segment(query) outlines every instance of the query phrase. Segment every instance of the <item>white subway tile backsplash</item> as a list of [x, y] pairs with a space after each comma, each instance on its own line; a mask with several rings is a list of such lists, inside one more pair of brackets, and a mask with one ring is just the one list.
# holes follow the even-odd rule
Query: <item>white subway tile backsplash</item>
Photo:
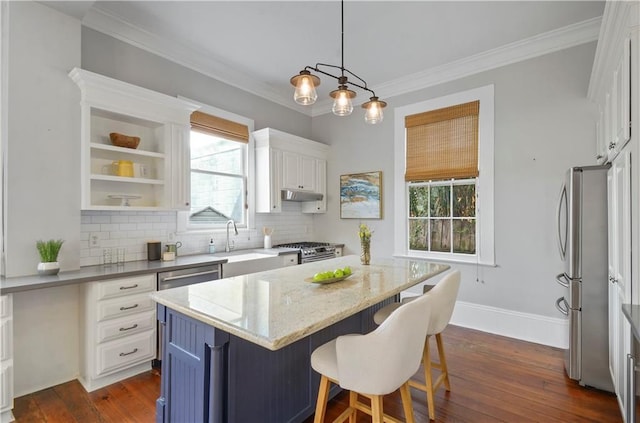
[[[183, 244], [179, 251], [181, 255], [204, 253], [208, 252], [209, 240], [213, 237], [217, 251], [223, 251], [226, 243], [226, 230], [194, 233], [177, 233], [176, 212], [110, 211], [83, 211], [81, 218], [81, 247], [80, 260], [81, 266], [100, 265], [102, 261], [103, 250], [107, 248], [126, 247], [125, 261], [146, 260], [146, 242], [153, 241], [169, 242], [169, 235], [174, 234], [173, 242], [179, 241]], [[273, 228], [272, 240], [274, 245], [290, 242], [303, 241], [314, 241], [314, 222], [313, 215], [302, 214], [300, 203], [283, 202], [282, 212], [274, 214], [256, 214], [252, 229], [240, 230], [238, 237], [232, 234], [230, 238], [235, 244], [235, 249], [262, 248], [263, 244], [262, 227]], [[90, 246], [89, 233], [99, 236], [100, 245], [98, 248]]]

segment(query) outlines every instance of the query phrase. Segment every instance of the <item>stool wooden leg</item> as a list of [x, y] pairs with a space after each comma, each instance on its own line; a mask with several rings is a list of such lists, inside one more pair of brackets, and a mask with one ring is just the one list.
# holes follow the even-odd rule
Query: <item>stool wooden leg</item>
[[314, 423], [323, 423], [324, 421], [327, 403], [330, 385], [330, 381], [326, 376], [322, 375], [321, 377], [314, 419]]
[[425, 381], [426, 393], [429, 416], [431, 420], [435, 420], [434, 390], [433, 389], [432, 366], [430, 355], [430, 347], [429, 340], [430, 336], [426, 336], [425, 343], [423, 353], [423, 362], [425, 374]]
[[383, 423], [384, 418], [383, 409], [383, 395], [371, 395], [371, 399], [372, 423]]
[[349, 417], [349, 423], [356, 423], [357, 417], [357, 406], [358, 396], [357, 392], [351, 391], [350, 390], [349, 402], [349, 406], [351, 409], [351, 413]]
[[414, 423], [414, 418], [410, 390], [408, 381], [401, 386], [400, 390], [402, 401], [405, 418], [407, 423]]
[[444, 377], [444, 382], [446, 390], [450, 392], [450, 384], [448, 375], [448, 371], [446, 361], [441, 333], [437, 333], [436, 336], [437, 345], [439, 357], [440, 364], [440, 368], [441, 372]]

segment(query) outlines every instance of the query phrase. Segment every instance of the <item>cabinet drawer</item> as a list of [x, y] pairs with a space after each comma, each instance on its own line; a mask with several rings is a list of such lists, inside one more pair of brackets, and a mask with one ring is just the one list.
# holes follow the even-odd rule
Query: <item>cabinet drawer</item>
[[12, 307], [11, 294], [7, 295], [0, 296], [0, 318], [9, 317], [11, 316], [12, 312]]
[[152, 360], [155, 356], [155, 352], [156, 338], [154, 329], [143, 333], [130, 336], [103, 344], [97, 347], [97, 375], [99, 376], [135, 365], [146, 360]]
[[108, 281], [98, 283], [98, 295], [97, 299], [100, 300], [118, 297], [145, 292], [154, 291], [156, 288], [156, 274], [148, 274], [150, 275], [145, 275]]
[[288, 254], [282, 256], [283, 262], [283, 266], [287, 267], [288, 266], [293, 266], [298, 264], [298, 255], [296, 254]]
[[147, 293], [98, 302], [98, 312], [97, 321], [102, 321], [129, 315], [145, 311], [154, 310], [154, 303], [151, 299], [148, 293]]
[[6, 360], [12, 358], [12, 347], [13, 343], [12, 324], [12, 319], [4, 318], [0, 321], [0, 360]]
[[139, 313], [129, 316], [100, 323], [97, 326], [97, 343], [100, 343], [142, 332], [149, 330], [155, 330], [156, 325], [155, 310], [143, 313]]

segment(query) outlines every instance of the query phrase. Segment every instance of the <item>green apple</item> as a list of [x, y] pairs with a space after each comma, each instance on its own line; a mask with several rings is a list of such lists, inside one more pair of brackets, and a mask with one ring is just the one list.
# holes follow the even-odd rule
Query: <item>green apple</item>
[[334, 277], [337, 278], [343, 277], [344, 275], [343, 269], [336, 269], [333, 273]]
[[347, 266], [342, 269], [342, 270], [345, 276], [347, 276], [351, 274], [352, 272], [351, 268], [348, 266]]
[[324, 273], [318, 272], [320, 273], [316, 273], [313, 277], [313, 281], [320, 281], [325, 279]]
[[327, 271], [325, 272], [324, 273], [325, 279], [329, 279], [334, 277], [334, 275], [332, 271]]

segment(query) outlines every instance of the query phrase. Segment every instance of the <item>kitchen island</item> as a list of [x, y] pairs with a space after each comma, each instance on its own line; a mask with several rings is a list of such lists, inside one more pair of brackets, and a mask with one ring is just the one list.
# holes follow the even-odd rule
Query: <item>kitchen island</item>
[[[163, 333], [163, 345], [161, 395], [157, 402], [157, 422], [205, 421], [210, 422], [300, 422], [313, 413], [320, 376], [311, 370], [309, 357], [314, 349], [337, 336], [347, 333], [365, 333], [374, 329], [373, 314], [382, 306], [396, 299], [401, 291], [447, 270], [450, 266], [423, 261], [403, 259], [389, 259], [373, 260], [371, 265], [363, 266], [356, 255], [187, 286], [153, 293], [152, 297], [158, 304], [158, 317]], [[331, 284], [320, 284], [307, 282], [315, 273], [349, 266], [353, 273], [348, 279]], [[334, 387], [333, 395], [339, 391]]]

